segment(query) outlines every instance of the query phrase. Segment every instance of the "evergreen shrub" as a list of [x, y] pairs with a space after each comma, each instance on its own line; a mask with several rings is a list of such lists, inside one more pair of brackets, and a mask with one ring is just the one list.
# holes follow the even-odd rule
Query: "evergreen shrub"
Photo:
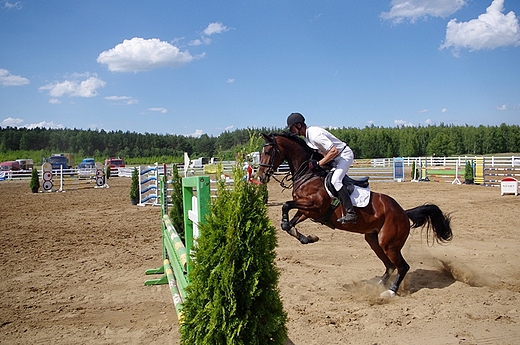
[[184, 215], [182, 183], [182, 179], [179, 174], [178, 169], [176, 165], [174, 165], [173, 170], [173, 174], [171, 182], [172, 186], [171, 199], [172, 204], [169, 210], [169, 215], [173, 225], [182, 241], [185, 243], [184, 224]]
[[36, 168], [33, 168], [32, 170], [30, 184], [30, 188], [33, 193], [37, 193], [40, 187], [40, 182], [38, 172]]
[[465, 178], [465, 184], [473, 184], [474, 182], [474, 178], [473, 167], [470, 161], [467, 161], [465, 167], [464, 180]]
[[138, 203], [139, 199], [139, 173], [137, 169], [138, 168], [134, 168], [131, 179], [130, 198], [130, 199], [134, 205]]
[[283, 345], [287, 338], [287, 317], [282, 304], [277, 286], [280, 273], [275, 265], [276, 232], [267, 215], [267, 207], [264, 201], [266, 189], [243, 180], [243, 173], [238, 167], [234, 173], [234, 189], [226, 189], [223, 181], [219, 182], [218, 196], [211, 206], [211, 210], [205, 222], [200, 225], [200, 233], [195, 250], [194, 267], [189, 277], [190, 281], [187, 291], [188, 295], [183, 307], [183, 323], [181, 329], [181, 344], [257, 345], [276, 344]]

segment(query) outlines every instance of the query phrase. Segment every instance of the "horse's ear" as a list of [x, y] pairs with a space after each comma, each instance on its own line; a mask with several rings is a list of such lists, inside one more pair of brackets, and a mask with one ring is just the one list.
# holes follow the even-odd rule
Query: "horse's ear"
[[261, 133], [262, 136], [266, 142], [270, 141], [270, 140], [269, 136], [264, 133]]

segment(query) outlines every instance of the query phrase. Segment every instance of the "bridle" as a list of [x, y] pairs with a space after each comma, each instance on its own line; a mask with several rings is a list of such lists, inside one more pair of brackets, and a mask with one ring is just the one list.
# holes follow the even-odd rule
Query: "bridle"
[[277, 143], [275, 138], [272, 139], [274, 140], [265, 143], [263, 146], [263, 152], [265, 152], [265, 147], [272, 146], [273, 148], [273, 153], [270, 157], [269, 163], [265, 164], [265, 163], [258, 164], [262, 167], [266, 168], [265, 174], [269, 179], [272, 175], [277, 182], [280, 182], [273, 176], [275, 171], [274, 169], [274, 165], [275, 157], [276, 153], [283, 154], [279, 151]]
[[[308, 163], [310, 159], [303, 162], [300, 166], [296, 171], [292, 177], [290, 172], [286, 173], [280, 181], [274, 174], [275, 173], [274, 166], [276, 153], [282, 155], [278, 147], [276, 139], [273, 135], [270, 141], [266, 142], [263, 146], [263, 152], [265, 152], [265, 147], [272, 146], [273, 148], [273, 153], [270, 158], [269, 163], [260, 163], [259, 166], [266, 168], [265, 174], [269, 180], [271, 177], [280, 184], [281, 187], [288, 189], [292, 188], [295, 182], [299, 179], [305, 175], [308, 170]], [[315, 175], [312, 171], [310, 175], [306, 180], [299, 183], [299, 186], [308, 179], [312, 178]], [[286, 181], [290, 181], [290, 185], [285, 184]]]

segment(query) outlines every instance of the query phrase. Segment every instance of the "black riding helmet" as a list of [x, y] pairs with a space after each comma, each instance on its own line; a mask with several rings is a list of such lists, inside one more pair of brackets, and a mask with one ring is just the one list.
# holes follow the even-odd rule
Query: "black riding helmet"
[[289, 128], [293, 125], [299, 123], [305, 124], [305, 119], [303, 115], [299, 113], [292, 113], [288, 116], [287, 121], [287, 125]]

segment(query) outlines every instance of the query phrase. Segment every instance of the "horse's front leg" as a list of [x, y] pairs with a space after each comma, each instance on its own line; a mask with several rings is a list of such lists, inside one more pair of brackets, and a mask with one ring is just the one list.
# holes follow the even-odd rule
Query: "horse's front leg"
[[298, 239], [302, 244], [306, 244], [316, 242], [320, 239], [317, 236], [313, 235], [306, 236], [300, 233], [295, 227], [296, 224], [308, 218], [299, 209], [289, 222], [289, 210], [298, 207], [294, 201], [290, 201], [285, 203], [282, 207], [282, 221], [281, 226], [283, 230], [284, 230], [292, 236]]

